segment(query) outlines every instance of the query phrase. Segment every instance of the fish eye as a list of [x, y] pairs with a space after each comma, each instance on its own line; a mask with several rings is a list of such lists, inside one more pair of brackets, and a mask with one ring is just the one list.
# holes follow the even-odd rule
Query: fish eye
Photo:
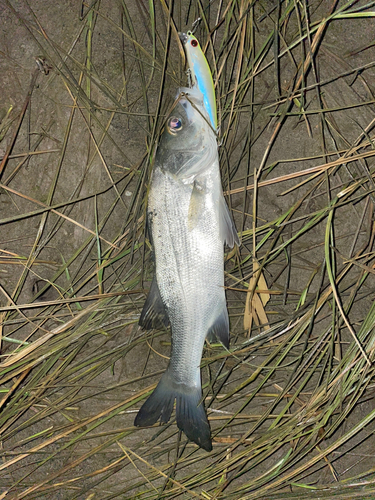
[[198, 46], [198, 41], [196, 39], [192, 39], [190, 43], [191, 43], [191, 46], [196, 47]]
[[176, 117], [171, 117], [168, 122], [167, 127], [168, 132], [173, 135], [174, 135], [182, 129], [182, 123], [180, 119]]

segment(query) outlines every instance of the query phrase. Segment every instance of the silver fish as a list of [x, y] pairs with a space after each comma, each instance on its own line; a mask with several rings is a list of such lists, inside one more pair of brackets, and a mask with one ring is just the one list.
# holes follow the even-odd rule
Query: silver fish
[[216, 139], [203, 103], [203, 96], [198, 89], [182, 88], [171, 114], [167, 120], [156, 152], [148, 200], [147, 221], [155, 256], [155, 276], [138, 323], [145, 329], [171, 324], [172, 347], [169, 365], [156, 388], [140, 409], [135, 420], [135, 426], [150, 426], [160, 419], [164, 423], [169, 421], [176, 399], [176, 419], [178, 427], [191, 440], [207, 451], [212, 449], [210, 429], [202, 399], [200, 364], [205, 338], [216, 339], [229, 346], [229, 322], [224, 287], [224, 244], [230, 247], [240, 242], [222, 192]]

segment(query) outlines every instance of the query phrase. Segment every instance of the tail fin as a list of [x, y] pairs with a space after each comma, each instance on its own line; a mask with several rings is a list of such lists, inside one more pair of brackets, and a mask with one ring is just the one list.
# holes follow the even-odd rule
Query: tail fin
[[176, 400], [176, 418], [178, 428], [183, 431], [190, 440], [194, 442], [200, 447], [208, 451], [212, 451], [212, 445], [209, 425], [203, 404], [200, 402], [202, 395], [200, 387], [191, 387], [184, 384], [175, 383], [168, 370], [163, 375], [156, 388], [143, 405], [139, 411], [135, 419], [134, 425], [142, 427], [152, 425], [160, 419], [162, 423], [168, 422], [172, 414], [175, 398]]

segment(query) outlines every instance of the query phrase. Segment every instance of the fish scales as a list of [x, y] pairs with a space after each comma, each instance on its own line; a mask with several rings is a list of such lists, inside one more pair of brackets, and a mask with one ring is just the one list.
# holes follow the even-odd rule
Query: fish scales
[[229, 345], [229, 326], [224, 287], [224, 243], [230, 246], [240, 243], [222, 193], [216, 140], [203, 104], [203, 96], [198, 89], [180, 89], [179, 98], [166, 122], [156, 153], [149, 194], [147, 213], [148, 228], [155, 256], [155, 277], [138, 323], [146, 329], [171, 324], [172, 344], [170, 362], [157, 387], [141, 408], [135, 420], [135, 425], [141, 426], [152, 425], [160, 418], [161, 422], [166, 422], [170, 419], [175, 400], [177, 426], [193, 441], [206, 450], [212, 450], [210, 430], [202, 399], [200, 364], [205, 338], [218, 338], [225, 346]]
[[[158, 257], [156, 263], [156, 277], [163, 302], [167, 306], [169, 319], [173, 327], [173, 346], [171, 366], [175, 380], [198, 385], [197, 377], [204, 341], [208, 330], [218, 314], [218, 308], [223, 306], [224, 297], [223, 254], [223, 246], [218, 229], [219, 225], [210, 189], [205, 196], [204, 205], [205, 213], [201, 220], [193, 229], [189, 229], [189, 207], [193, 186], [184, 184], [170, 176], [156, 169], [149, 198], [149, 208], [153, 211], [157, 211], [157, 216], [152, 218], [152, 228], [154, 251]], [[205, 176], [210, 177], [214, 169], [210, 168]], [[195, 335], [191, 336], [191, 331], [196, 331]], [[209, 286], [210, 293], [206, 293]]]

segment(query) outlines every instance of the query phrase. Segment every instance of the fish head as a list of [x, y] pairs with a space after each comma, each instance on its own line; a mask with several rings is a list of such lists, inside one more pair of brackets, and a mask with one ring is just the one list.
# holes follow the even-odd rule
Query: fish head
[[203, 170], [211, 166], [217, 154], [216, 138], [209, 121], [208, 115], [203, 104], [203, 95], [196, 89], [182, 88], [170, 114], [165, 122], [157, 149], [155, 160], [161, 169], [170, 173], [186, 183], [192, 183]]

